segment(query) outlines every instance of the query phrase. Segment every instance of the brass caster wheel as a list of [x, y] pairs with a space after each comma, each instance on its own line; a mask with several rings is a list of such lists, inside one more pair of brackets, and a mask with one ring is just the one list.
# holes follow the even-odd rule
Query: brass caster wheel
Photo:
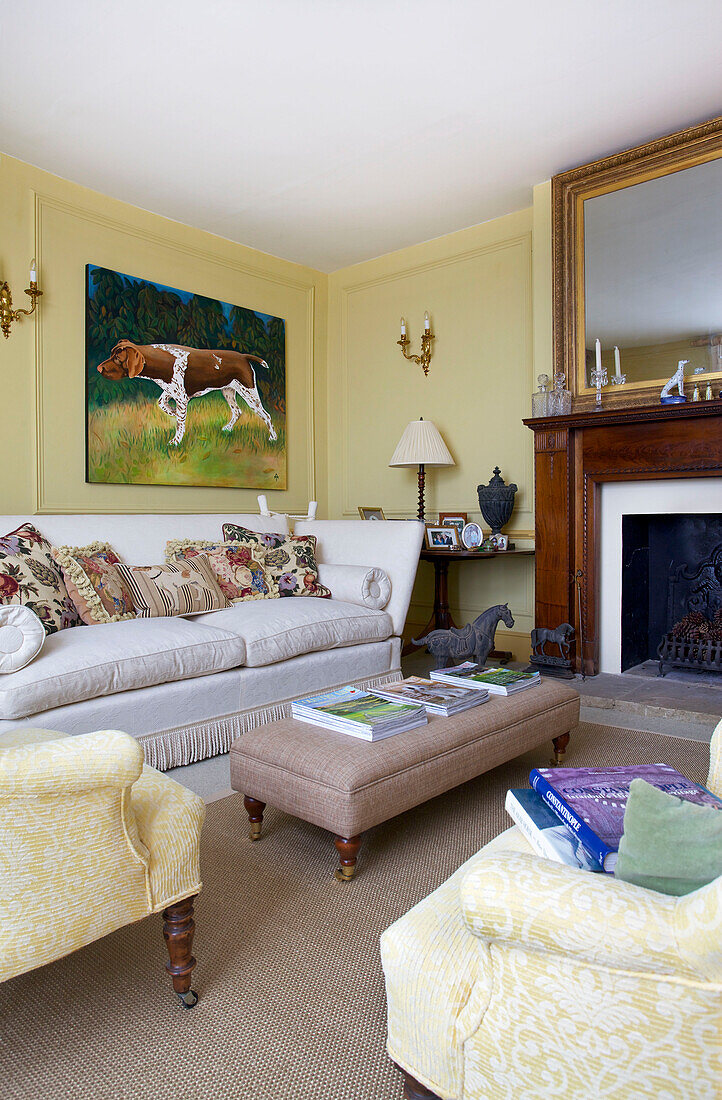
[[261, 828], [262, 828], [260, 824], [256, 825], [252, 824], [249, 831], [249, 834], [251, 841], [257, 841], [261, 839]]
[[338, 868], [335, 872], [334, 876], [338, 882], [348, 883], [351, 882], [355, 874], [355, 869]]
[[178, 993], [178, 998], [185, 1009], [191, 1009], [198, 1003], [198, 996], [196, 992], [192, 990], [190, 990], [185, 993]]

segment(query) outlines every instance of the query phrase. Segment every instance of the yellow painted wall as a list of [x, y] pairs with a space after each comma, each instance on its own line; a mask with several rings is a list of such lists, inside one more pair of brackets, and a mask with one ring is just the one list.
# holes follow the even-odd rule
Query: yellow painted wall
[[553, 380], [553, 330], [552, 238], [551, 181], [547, 180], [533, 188], [533, 251], [532, 264], [534, 351], [534, 379], [533, 390], [537, 389], [536, 379], [541, 372]]
[[0, 372], [3, 382], [0, 416], [0, 464], [4, 471], [0, 510], [4, 513], [65, 512], [150, 512], [255, 511], [257, 490], [85, 484], [84, 466], [84, 324], [85, 264], [89, 262], [282, 317], [287, 321], [288, 491], [267, 494], [272, 508], [293, 512], [304, 511], [311, 496], [326, 510], [326, 366], [327, 276], [125, 204], [3, 156], [0, 160], [0, 278], [9, 281], [16, 306], [24, 306], [30, 258], [37, 256], [42, 297], [38, 317], [14, 324], [9, 340], [0, 339]]
[[[89, 262], [285, 317], [287, 324], [288, 491], [268, 494], [272, 508], [300, 513], [310, 498], [318, 499], [320, 516], [356, 518], [358, 505], [382, 506], [388, 515], [399, 519], [416, 515], [416, 471], [388, 468], [390, 456], [407, 422], [420, 416], [435, 421], [457, 462], [454, 467], [427, 471], [427, 519], [457, 509], [480, 521], [476, 489], [498, 462], [506, 479], [520, 486], [508, 532], [520, 547], [533, 547], [533, 436], [520, 422], [528, 413], [536, 374], [551, 371], [551, 215], [549, 182], [535, 188], [532, 208], [326, 276], [103, 196], [7, 157], [0, 157], [0, 278], [9, 280], [17, 305], [21, 306], [30, 257], [37, 255], [43, 297], [38, 318], [15, 324], [9, 340], [0, 342], [3, 401], [0, 411], [0, 460], [5, 471], [0, 507], [3, 513], [256, 510], [256, 490], [177, 487], [86, 485], [84, 475], [84, 267]], [[457, 622], [466, 622], [492, 603], [508, 601], [516, 620], [514, 633], [497, 637], [520, 658], [526, 657], [533, 618], [533, 558], [509, 558], [451, 568], [450, 599]], [[397, 343], [402, 314], [416, 352], [425, 309], [429, 309], [436, 338], [429, 377], [403, 358]], [[430, 616], [433, 591], [431, 566], [420, 566], [406, 634], [419, 630]]]
[[[541, 191], [536, 212], [530, 209], [336, 272], [329, 277], [328, 427], [330, 515], [355, 518], [358, 505], [381, 506], [390, 518], [416, 516], [416, 470], [389, 468], [388, 461], [407, 423], [422, 416], [435, 422], [455, 459], [455, 467], [427, 470], [426, 517], [435, 521], [439, 511], [462, 511], [481, 522], [476, 486], [489, 480], [497, 463], [506, 481], [519, 485], [514, 512], [507, 530], [518, 546], [533, 546], [533, 438], [521, 419], [529, 414], [536, 357], [547, 370], [552, 340], [542, 312], [535, 322], [532, 248], [535, 219], [544, 222], [545, 196]], [[497, 639], [521, 658], [528, 657], [533, 615], [533, 558], [513, 558], [457, 564], [450, 570], [450, 601], [456, 622], [467, 622], [491, 604], [508, 601], [516, 620], [513, 636], [498, 632]], [[398, 345], [400, 316], [405, 316], [413, 352], [417, 352], [425, 309], [429, 310], [435, 337], [430, 374], [425, 378], [420, 367], [404, 360]], [[433, 596], [433, 568], [422, 562], [413, 596], [406, 634], [423, 627], [430, 615]], [[540, 270], [543, 300], [545, 274]]]

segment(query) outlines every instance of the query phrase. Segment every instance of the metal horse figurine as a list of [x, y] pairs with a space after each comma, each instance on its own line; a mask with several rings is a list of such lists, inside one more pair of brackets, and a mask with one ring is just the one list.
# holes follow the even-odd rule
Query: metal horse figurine
[[549, 657], [544, 648], [546, 643], [555, 644], [559, 646], [561, 657], [566, 661], [570, 656], [570, 642], [574, 635], [574, 628], [568, 623], [563, 623], [554, 629], [542, 628], [534, 628], [531, 632], [531, 640], [533, 655], [545, 658]]
[[501, 620], [509, 629], [515, 625], [507, 604], [491, 606], [473, 621], [462, 628], [436, 629], [420, 639], [412, 639], [413, 644], [418, 646], [425, 645], [435, 658], [437, 670], [444, 668], [449, 657], [457, 662], [473, 658], [476, 663], [483, 665], [494, 646], [494, 638], [497, 626]]

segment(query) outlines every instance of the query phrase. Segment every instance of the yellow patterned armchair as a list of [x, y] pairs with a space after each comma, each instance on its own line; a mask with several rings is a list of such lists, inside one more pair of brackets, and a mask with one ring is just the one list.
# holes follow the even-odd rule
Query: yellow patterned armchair
[[201, 888], [198, 851], [205, 809], [201, 798], [143, 763], [143, 749], [133, 737], [117, 731], [104, 731], [69, 737], [48, 731], [19, 729], [0, 736], [0, 982], [57, 959], [121, 927], [156, 912], [164, 912], [163, 932], [171, 959], [167, 965], [176, 992], [188, 1008], [198, 1000], [191, 988], [194, 897]]
[[[439, 1097], [445, 1100], [592, 1100], [641, 1100], [719, 1100], [722, 1080], [722, 878], [682, 898], [663, 895], [612, 878], [566, 867], [533, 855], [516, 828], [502, 834], [458, 870], [447, 882], [388, 929], [381, 939], [388, 1003], [388, 1051], [405, 1075], [405, 1096], [411, 1100]], [[713, 735], [708, 786], [722, 797], [722, 721]]]

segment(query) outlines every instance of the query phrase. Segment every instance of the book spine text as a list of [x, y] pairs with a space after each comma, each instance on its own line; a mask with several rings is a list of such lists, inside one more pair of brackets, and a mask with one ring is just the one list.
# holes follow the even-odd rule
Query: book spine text
[[511, 791], [508, 790], [505, 803], [505, 809], [536, 854], [560, 863], [560, 856], [553, 844], [548, 841], [544, 834], [531, 819], [514, 797]]
[[597, 835], [584, 820], [580, 818], [564, 798], [559, 795], [537, 769], [533, 769], [530, 774], [530, 783], [532, 787], [565, 825], [569, 827], [587, 851], [596, 858], [602, 867], [606, 870], [605, 863], [609, 856], [615, 854]]

